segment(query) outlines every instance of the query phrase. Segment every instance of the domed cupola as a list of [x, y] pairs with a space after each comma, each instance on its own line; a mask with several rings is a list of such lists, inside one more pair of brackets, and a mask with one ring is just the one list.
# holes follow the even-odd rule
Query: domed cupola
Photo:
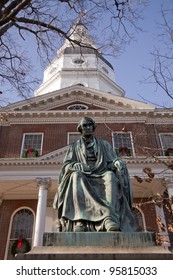
[[114, 70], [112, 66], [98, 51], [93, 42], [92, 38], [88, 35], [88, 31], [84, 24], [80, 20], [72, 27], [70, 38], [73, 41], [69, 42], [70, 41], [66, 40], [63, 46], [57, 51], [57, 55], [55, 59], [50, 63], [44, 72], [43, 82], [40, 86], [35, 92], [35, 95], [39, 95], [43, 94], [64, 88], [74, 85], [82, 85], [91, 88], [103, 91], [112, 93], [119, 96], [124, 96], [124, 90], [115, 83], [115, 79]]

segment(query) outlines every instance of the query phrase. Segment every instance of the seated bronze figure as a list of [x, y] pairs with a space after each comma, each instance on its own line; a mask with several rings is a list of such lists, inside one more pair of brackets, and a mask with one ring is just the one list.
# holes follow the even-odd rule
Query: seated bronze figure
[[98, 139], [93, 134], [97, 124], [89, 117], [85, 117], [80, 122], [77, 129], [81, 134], [81, 139], [70, 145], [64, 160], [62, 168], [60, 173], [59, 184], [56, 195], [55, 195], [53, 207], [58, 209], [58, 217], [62, 231], [72, 231], [76, 232], [89, 231], [125, 231], [127, 232], [136, 230], [132, 211], [132, 194], [128, 172], [125, 162], [118, 158], [112, 147], [107, 141]]

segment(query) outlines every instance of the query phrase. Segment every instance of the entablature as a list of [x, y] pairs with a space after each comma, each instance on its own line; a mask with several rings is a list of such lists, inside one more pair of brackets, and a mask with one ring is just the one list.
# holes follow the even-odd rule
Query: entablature
[[173, 113], [171, 117], [171, 115], [166, 113], [161, 117], [153, 112], [147, 111], [133, 110], [129, 110], [118, 109], [114, 110], [62, 110], [40, 111], [15, 111], [0, 113], [5, 116], [4, 120], [0, 121], [2, 126], [8, 126], [12, 124], [45, 123], [78, 123], [79, 119], [83, 117], [88, 116], [92, 117], [98, 123], [108, 122], [109, 123], [119, 123], [123, 122], [128, 123], [135, 123], [158, 124], [173, 124]]

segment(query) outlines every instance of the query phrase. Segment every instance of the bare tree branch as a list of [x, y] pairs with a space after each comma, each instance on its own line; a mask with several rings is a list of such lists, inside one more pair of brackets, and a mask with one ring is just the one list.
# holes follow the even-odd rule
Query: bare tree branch
[[153, 66], [146, 67], [145, 69], [147, 69], [150, 74], [150, 76], [144, 81], [147, 82], [152, 83], [156, 85], [156, 87], [158, 87], [171, 99], [173, 99], [173, 26], [172, 9], [168, 10], [163, 10], [162, 8], [161, 12], [162, 20], [163, 22], [158, 24], [159, 26], [159, 35], [158, 37], [164, 46], [160, 50], [157, 46], [151, 54], [153, 61]]
[[[1, 88], [7, 88], [4, 90], [13, 89], [23, 95], [33, 91], [34, 86], [32, 74], [29, 70], [32, 69], [27, 53], [26, 44], [23, 48], [23, 42], [29, 40], [32, 36], [37, 52], [41, 59], [49, 61], [56, 50], [58, 45], [60, 45], [62, 40], [68, 40], [73, 45], [77, 44], [81, 47], [93, 48], [93, 44], [91, 45], [87, 44], [82, 41], [72, 39], [71, 28], [78, 19], [82, 19], [86, 27], [90, 27], [93, 36], [97, 43], [97, 47], [101, 52], [107, 48], [111, 54], [115, 53], [118, 54], [120, 48], [133, 39], [132, 31], [137, 29], [136, 23], [141, 17], [141, 9], [144, 7], [142, 1], [133, 6], [129, 0], [122, 1], [112, 0], [108, 1], [104, 0], [93, 0], [89, 1], [79, 0], [52, 0], [48, 1], [44, 0], [1, 0], [0, 4], [0, 82]], [[94, 27], [99, 25], [100, 35]], [[25, 73], [25, 80], [22, 74], [20, 73]]]

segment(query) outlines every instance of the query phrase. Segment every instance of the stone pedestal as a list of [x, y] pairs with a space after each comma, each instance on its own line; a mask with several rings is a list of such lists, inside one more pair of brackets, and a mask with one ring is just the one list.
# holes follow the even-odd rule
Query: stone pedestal
[[141, 247], [154, 246], [156, 245], [155, 240], [155, 236], [153, 233], [147, 232], [140, 233], [138, 232], [131, 233], [119, 232], [77, 232], [61, 232], [57, 233], [44, 233], [43, 242], [43, 246], [64, 246], [68, 247], [75, 246], [79, 248], [82, 246], [85, 247], [85, 246], [98, 247], [103, 247], [103, 246], [116, 248], [117, 247]]
[[31, 251], [24, 255], [18, 255], [15, 259], [26, 260], [138, 260], [161, 259], [159, 260], [173, 259], [173, 254], [169, 248], [165, 246], [157, 246], [155, 242], [155, 237], [153, 233], [146, 232], [140, 233], [135, 232], [133, 233], [111, 232], [96, 232], [76, 233], [71, 232], [67, 233], [45, 233], [43, 239], [43, 246], [33, 247]]

